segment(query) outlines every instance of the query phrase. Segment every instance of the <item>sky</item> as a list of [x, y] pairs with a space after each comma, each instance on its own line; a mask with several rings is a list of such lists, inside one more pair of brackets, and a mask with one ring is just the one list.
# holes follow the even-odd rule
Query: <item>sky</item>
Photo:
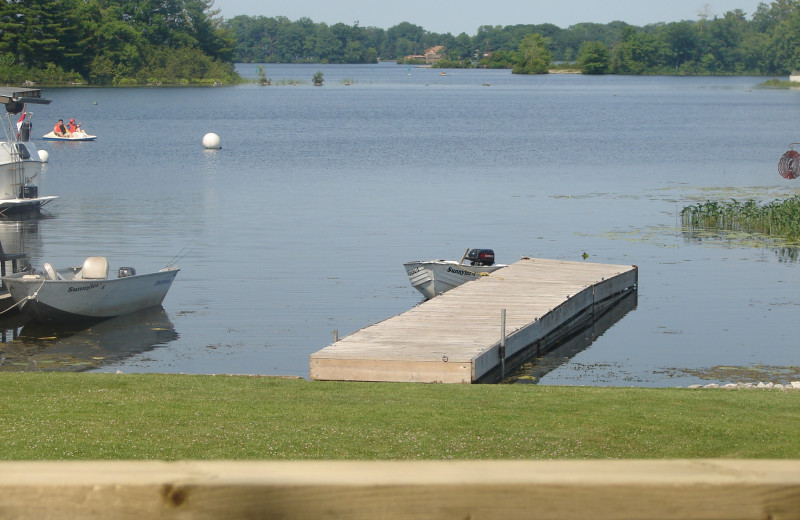
[[618, 20], [637, 26], [642, 26], [652, 23], [699, 19], [697, 15], [705, 10], [712, 18], [736, 9], [744, 10], [749, 20], [761, 1], [769, 5], [771, 0], [527, 0], [406, 0], [402, 1], [358, 0], [282, 0], [214, 0], [214, 8], [221, 10], [221, 16], [227, 19], [239, 15], [275, 17], [283, 16], [293, 21], [306, 16], [316, 23], [355, 25], [387, 29], [404, 21], [417, 25], [430, 32], [475, 35], [480, 26], [553, 23], [563, 29], [583, 21], [603, 24]]

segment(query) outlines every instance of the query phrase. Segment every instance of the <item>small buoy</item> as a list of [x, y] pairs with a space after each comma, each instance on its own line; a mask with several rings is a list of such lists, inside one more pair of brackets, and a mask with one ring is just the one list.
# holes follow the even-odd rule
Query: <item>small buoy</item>
[[44, 163], [48, 162], [49, 157], [49, 153], [45, 150], [38, 150], [38, 154], [41, 161]]
[[220, 142], [220, 138], [217, 134], [213, 133], [207, 133], [203, 138], [203, 146], [207, 149], [220, 149], [221, 147]]

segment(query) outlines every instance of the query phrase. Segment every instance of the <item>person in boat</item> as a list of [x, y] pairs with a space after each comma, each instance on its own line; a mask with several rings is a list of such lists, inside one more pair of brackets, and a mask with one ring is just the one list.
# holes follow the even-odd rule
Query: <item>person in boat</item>
[[59, 119], [52, 132], [57, 136], [62, 137], [68, 137], [71, 135], [66, 127], [63, 122], [63, 119]]
[[81, 137], [86, 135], [86, 132], [82, 129], [82, 125], [79, 123], [76, 124], [74, 118], [72, 118], [67, 128], [71, 136], [75, 136], [76, 134]]

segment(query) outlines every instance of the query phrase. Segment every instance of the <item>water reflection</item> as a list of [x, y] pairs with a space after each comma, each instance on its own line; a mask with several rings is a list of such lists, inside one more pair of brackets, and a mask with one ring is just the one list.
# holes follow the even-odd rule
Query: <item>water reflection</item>
[[162, 306], [158, 306], [110, 319], [80, 330], [71, 330], [33, 323], [18, 315], [0, 322], [3, 343], [0, 347], [0, 371], [81, 371], [98, 368], [108, 363], [116, 362], [140, 353], [164, 346], [180, 337]]
[[3, 252], [8, 254], [21, 253], [28, 255], [28, 257], [41, 255], [42, 241], [39, 231], [39, 227], [40, 219], [49, 218], [46, 214], [23, 214], [0, 217], [0, 242]]
[[772, 248], [773, 251], [777, 256], [780, 262], [791, 263], [797, 262], [800, 257], [800, 247], [778, 247], [776, 248]]
[[772, 251], [781, 263], [796, 263], [800, 257], [800, 247], [781, 237], [772, 236], [744, 231], [730, 231], [710, 228], [684, 227], [682, 231], [683, 238], [686, 243], [696, 244], [715, 245], [726, 247], [755, 247]]
[[624, 317], [627, 313], [636, 308], [638, 296], [638, 291], [634, 290], [625, 293], [609, 307], [584, 327], [576, 331], [571, 335], [547, 347], [546, 352], [540, 352], [538, 357], [524, 364], [503, 382], [509, 383], [534, 384], [539, 382], [543, 376], [570, 361], [574, 356], [588, 348], [591, 344], [613, 325]]

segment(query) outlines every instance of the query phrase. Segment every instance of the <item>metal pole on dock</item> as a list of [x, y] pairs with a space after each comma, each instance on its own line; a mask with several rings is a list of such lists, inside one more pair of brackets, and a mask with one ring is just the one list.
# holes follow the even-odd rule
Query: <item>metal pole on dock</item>
[[500, 382], [502, 382], [505, 376], [505, 356], [506, 324], [506, 309], [501, 309], [501, 336], [499, 352], [500, 358]]

